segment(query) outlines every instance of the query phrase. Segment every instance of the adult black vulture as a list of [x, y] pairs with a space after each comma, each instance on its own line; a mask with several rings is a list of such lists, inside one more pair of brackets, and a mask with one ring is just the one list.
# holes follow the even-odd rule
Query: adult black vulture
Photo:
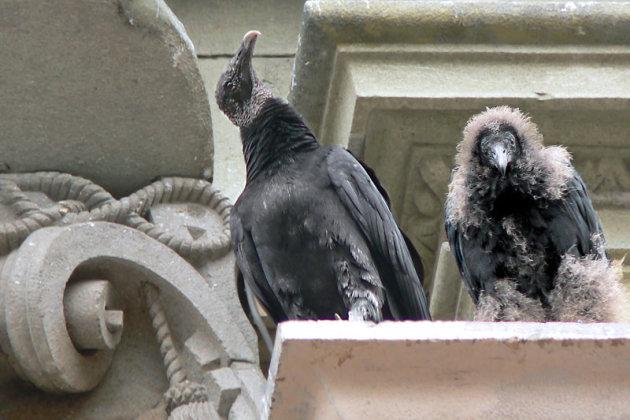
[[275, 98], [256, 75], [252, 65], [252, 55], [258, 32], [251, 31], [246, 34], [240, 47], [219, 80], [215, 94], [220, 109], [240, 128], [247, 173], [246, 187], [234, 206], [231, 218], [232, 240], [238, 266], [246, 282], [276, 322], [291, 319], [352, 319], [378, 321], [382, 319], [430, 319], [429, 310], [421, 282], [423, 268], [414, 266], [414, 250], [410, 250], [390, 211], [387, 200], [371, 170], [367, 169], [346, 150], [339, 147], [322, 147], [298, 113], [282, 99]]
[[587, 194], [586, 186], [570, 162], [570, 155], [564, 147], [554, 146], [542, 147], [542, 136], [534, 123], [517, 109], [504, 106], [489, 109], [469, 119], [459, 146], [445, 209], [445, 227], [452, 251], [466, 286], [477, 307], [476, 320], [508, 320], [611, 321], [623, 318], [624, 300], [619, 281], [621, 274], [620, 264], [611, 262], [605, 250], [605, 240], [599, 219]]

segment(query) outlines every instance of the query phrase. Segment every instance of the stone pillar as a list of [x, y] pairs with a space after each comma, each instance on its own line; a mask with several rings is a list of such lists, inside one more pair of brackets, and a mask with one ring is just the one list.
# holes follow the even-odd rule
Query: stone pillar
[[419, 250], [425, 263], [425, 287], [431, 300], [431, 311], [440, 318], [451, 319], [469, 314], [470, 300], [462, 289], [450, 256], [444, 246], [443, 209], [455, 148], [468, 118], [489, 106], [508, 104], [531, 114], [549, 144], [567, 145], [598, 209], [608, 209], [600, 213], [614, 256], [619, 257], [627, 252], [627, 235], [629, 178], [628, 113], [630, 109], [630, 2], [582, 1], [474, 1], [381, 1], [359, 2], [313, 1], [306, 2], [290, 98], [323, 143], [345, 145], [372, 166], [391, 196], [395, 216]]

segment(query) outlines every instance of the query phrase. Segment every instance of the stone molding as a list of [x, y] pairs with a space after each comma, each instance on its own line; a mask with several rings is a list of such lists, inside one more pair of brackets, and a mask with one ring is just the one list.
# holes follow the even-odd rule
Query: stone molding
[[462, 1], [426, 1], [418, 2], [396, 1], [344, 2], [312, 0], [306, 2], [292, 81], [290, 100], [301, 112], [317, 135], [321, 135], [325, 106], [328, 99], [338, 48], [345, 45], [390, 45], [396, 50], [400, 45], [407, 46], [431, 44], [446, 45], [538, 45], [593, 46], [626, 45], [630, 32], [630, 3], [626, 1], [613, 2], [599, 1], [576, 1], [572, 2], [540, 0], [527, 2], [486, 0], [472, 2]]

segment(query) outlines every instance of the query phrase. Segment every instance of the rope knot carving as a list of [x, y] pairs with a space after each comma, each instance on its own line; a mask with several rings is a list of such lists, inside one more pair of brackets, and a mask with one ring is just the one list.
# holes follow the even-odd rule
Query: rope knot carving
[[[0, 255], [6, 254], [20, 245], [31, 232], [44, 227], [92, 221], [105, 221], [123, 224], [137, 229], [168, 246], [185, 258], [191, 260], [206, 258], [213, 260], [226, 254], [230, 248], [229, 216], [232, 206], [228, 199], [208, 182], [200, 179], [173, 177], [163, 178], [141, 189], [127, 197], [117, 200], [101, 187], [86, 179], [62, 173], [52, 172], [38, 172], [19, 174], [0, 174], [0, 200], [14, 211], [16, 220], [0, 224]], [[217, 235], [201, 235], [195, 238], [183, 238], [156, 225], [143, 217], [151, 207], [157, 204], [183, 202], [196, 203], [210, 208], [220, 215], [222, 225]], [[25, 192], [41, 192], [57, 203], [53, 206], [45, 207], [28, 196]]]

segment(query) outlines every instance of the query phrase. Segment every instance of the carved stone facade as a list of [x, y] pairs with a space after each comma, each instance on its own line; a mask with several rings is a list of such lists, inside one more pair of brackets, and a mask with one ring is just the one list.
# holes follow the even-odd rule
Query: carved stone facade
[[[64, 417], [70, 413], [76, 418], [136, 418], [157, 405], [150, 418], [182, 418], [187, 413], [195, 413], [196, 418], [250, 418], [259, 412], [264, 379], [258, 366], [257, 345], [247, 320], [238, 305], [233, 279], [233, 258], [229, 253], [229, 201], [205, 181], [183, 178], [166, 178], [118, 202], [97, 185], [80, 178], [54, 173], [0, 175], [0, 195], [5, 215], [11, 211], [15, 214], [0, 226], [0, 238], [5, 254], [0, 275], [0, 362], [6, 375], [0, 377], [3, 418], [23, 418], [26, 401], [30, 401], [28, 418]], [[161, 212], [172, 215], [173, 220], [188, 214], [189, 220], [178, 229], [164, 229], [142, 217], [160, 202]], [[28, 391], [17, 381], [18, 376], [47, 393], [81, 395], [57, 399], [52, 405], [44, 393]], [[194, 218], [204, 211], [214, 213], [215, 226], [195, 222]], [[33, 192], [41, 204], [30, 198], [28, 192]], [[170, 202], [180, 203], [169, 209]]]
[[52, 5], [33, 1], [4, 2], [0, 7], [0, 51], [6, 59], [0, 65], [3, 93], [0, 103], [0, 223], [0, 419], [133, 419], [199, 418], [210, 419], [253, 419], [261, 412], [265, 379], [259, 367], [258, 340], [240, 305], [234, 279], [234, 259], [230, 249], [229, 215], [232, 203], [209, 182], [213, 174], [213, 144], [209, 102], [192, 44], [183, 26], [162, 0], [96, 1], [63, 0]]
[[[509, 103], [531, 113], [549, 143], [562, 143], [572, 152], [602, 218], [613, 257], [622, 258], [630, 249], [630, 149], [627, 141], [630, 94], [630, 2], [580, 1], [373, 1], [365, 2], [307, 1], [300, 33], [297, 37], [301, 1], [241, 2], [174, 0], [169, 1], [194, 36], [200, 62], [185, 29], [162, 0], [61, 0], [52, 4], [26, 0], [0, 4], [0, 50], [7, 59], [0, 63], [0, 261], [0, 419], [185, 418], [253, 419], [279, 406], [278, 416], [304, 407], [328, 419], [340, 414], [365, 417], [364, 392], [373, 392], [370, 402], [379, 403], [396, 388], [396, 410], [417, 402], [484, 416], [501, 411], [470, 411], [474, 405], [451, 399], [415, 398], [419, 395], [462, 396], [462, 371], [466, 390], [478, 390], [480, 374], [487, 374], [482, 401], [512, 401], [504, 410], [521, 409], [522, 394], [538, 376], [504, 377], [509, 368], [522, 360], [563, 360], [548, 394], [561, 388], [563, 402], [576, 395], [576, 381], [563, 382], [560, 378], [584, 375], [583, 366], [593, 366], [587, 391], [572, 407], [576, 413], [621, 413], [628, 400], [626, 387], [620, 387], [624, 346], [630, 334], [624, 326], [569, 326], [570, 334], [556, 326], [492, 327], [476, 324], [386, 323], [376, 327], [326, 323], [289, 324], [277, 344], [267, 391], [259, 365], [257, 338], [238, 302], [226, 223], [231, 205], [215, 187], [233, 199], [242, 190], [244, 169], [237, 130], [221, 115], [210, 116], [212, 104], [201, 77], [211, 88], [247, 29], [261, 29], [259, 71], [276, 95], [284, 97], [291, 79], [291, 99], [324, 143], [346, 145], [373, 167], [391, 194], [395, 214], [422, 254], [432, 313], [436, 319], [468, 319], [473, 309], [444, 239], [442, 213], [455, 148], [467, 119], [487, 106]], [[496, 365], [469, 357], [480, 345], [497, 353], [502, 363]], [[382, 380], [385, 372], [392, 388], [373, 388], [370, 373]], [[514, 392], [495, 393], [496, 378], [513, 385]], [[315, 391], [293, 382], [303, 374]], [[212, 120], [221, 136], [215, 150]], [[290, 75], [296, 41], [298, 46], [293, 79]], [[361, 407], [336, 404], [345, 397]], [[558, 409], [557, 401], [544, 400], [548, 407]], [[540, 369], [544, 384], [550, 372]]]
[[572, 152], [577, 169], [582, 172], [601, 217], [613, 256], [622, 258], [629, 246], [626, 235], [618, 231], [629, 217], [627, 161], [630, 151], [627, 140], [630, 93], [630, 50], [622, 39], [630, 34], [628, 3], [586, 2], [451, 2], [443, 1], [346, 3], [307, 1], [295, 68], [291, 99], [324, 143], [348, 146], [374, 168], [391, 195], [395, 214], [418, 248], [425, 263], [425, 287], [430, 296], [432, 312], [437, 319], [469, 318], [472, 304], [463, 288], [443, 234], [443, 207], [456, 146], [468, 118], [489, 106], [508, 104], [531, 114], [549, 144], [563, 144]]

